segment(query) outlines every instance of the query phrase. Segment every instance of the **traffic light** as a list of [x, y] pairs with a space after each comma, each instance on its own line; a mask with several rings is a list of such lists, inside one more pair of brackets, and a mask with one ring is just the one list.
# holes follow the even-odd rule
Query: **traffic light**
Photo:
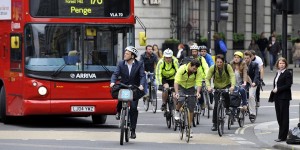
[[229, 14], [227, 12], [229, 5], [228, 0], [215, 0], [215, 20], [217, 21], [224, 20], [228, 20], [228, 16]]
[[300, 1], [298, 0], [272, 0], [272, 9], [277, 10], [277, 14], [282, 14], [282, 11], [286, 10], [288, 14], [299, 14], [300, 12], [300, 7], [299, 9]]

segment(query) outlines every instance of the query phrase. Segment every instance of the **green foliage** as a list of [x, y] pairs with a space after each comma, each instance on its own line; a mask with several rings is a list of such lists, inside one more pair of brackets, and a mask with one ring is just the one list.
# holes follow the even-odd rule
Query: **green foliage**
[[260, 34], [252, 33], [252, 40], [253, 38], [256, 42], [260, 37]]
[[244, 38], [245, 40], [244, 34], [240, 33], [233, 33], [233, 42], [237, 42], [244, 41]]
[[282, 41], [282, 35], [278, 35], [280, 34], [276, 35], [276, 40], [278, 41]]
[[169, 44], [179, 44], [181, 42], [177, 39], [169, 38], [171, 39], [166, 39], [164, 43]]
[[293, 46], [295, 42], [295, 41], [300, 38], [298, 37], [292, 37], [288, 39], [291, 43], [292, 41]]
[[200, 43], [206, 43], [208, 40], [208, 38], [204, 37], [201, 36], [200, 39]]
[[223, 32], [219, 32], [218, 34], [222, 40], [223, 39], [225, 42], [226, 40], [226, 38], [224, 33]]

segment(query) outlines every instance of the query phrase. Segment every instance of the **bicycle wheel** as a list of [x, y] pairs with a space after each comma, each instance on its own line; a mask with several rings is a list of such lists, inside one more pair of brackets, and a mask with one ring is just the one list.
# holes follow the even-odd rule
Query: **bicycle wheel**
[[190, 113], [188, 108], [185, 108], [184, 112], [185, 111], [184, 115], [185, 113], [185, 121], [183, 122], [185, 122], [184, 126], [185, 130], [185, 141], [188, 143], [190, 139], [190, 132], [191, 126], [189, 121], [190, 119]]
[[155, 90], [154, 86], [151, 88], [152, 90], [151, 94], [152, 92], [151, 96], [152, 108], [153, 113], [156, 113], [157, 109], [157, 94]]
[[231, 111], [230, 114], [228, 117], [228, 130], [232, 129], [231, 128], [231, 126], [233, 122], [233, 113]]
[[[149, 107], [149, 97], [152, 95], [148, 95], [150, 96], [148, 97], [144, 100], [144, 110], [147, 111], [148, 111]], [[149, 94], [150, 94], [150, 93], [149, 92]]]
[[238, 122], [240, 127], [243, 127], [244, 126], [245, 116], [245, 111], [242, 111], [241, 109], [237, 110], [239, 111], [239, 115]]
[[203, 91], [203, 96], [205, 97], [203, 97], [206, 104], [207, 116], [209, 120], [210, 117], [210, 109], [211, 105], [210, 100], [209, 93], [205, 91], [204, 93]]
[[224, 126], [225, 120], [224, 122], [225, 116], [223, 101], [222, 101], [220, 102], [219, 103], [217, 109], [217, 125], [218, 133], [220, 137], [223, 135], [224, 131]]
[[183, 139], [184, 131], [185, 127], [184, 129], [185, 122], [186, 118], [185, 120], [185, 115], [183, 111], [181, 111], [180, 114], [180, 120], [178, 121], [179, 127], [179, 136], [181, 141]]
[[121, 131], [120, 136], [120, 145], [123, 145], [124, 139], [125, 125], [125, 116], [126, 118], [125, 114], [126, 116], [126, 112], [123, 108], [121, 111], [121, 122], [120, 127]]
[[125, 141], [128, 142], [129, 142], [130, 134], [130, 118], [128, 115], [127, 118], [126, 123], [127, 125], [125, 129]]

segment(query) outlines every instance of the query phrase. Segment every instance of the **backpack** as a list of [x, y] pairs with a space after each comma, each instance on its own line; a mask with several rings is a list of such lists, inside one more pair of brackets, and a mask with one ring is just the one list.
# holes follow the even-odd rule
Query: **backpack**
[[172, 76], [176, 74], [177, 71], [174, 64], [174, 60], [172, 58], [172, 65], [171, 69], [169, 70], [166, 70], [165, 67], [166, 66], [165, 61], [163, 61], [163, 65], [162, 70], [170, 71], [172, 69], [176, 70], [175, 71], [175, 73], [171, 76], [165, 79], [168, 79], [172, 77]]
[[[194, 57], [192, 56], [187, 56], [189, 57], [185, 57], [181, 62], [180, 65], [184, 65], [190, 63], [193, 59], [194, 61]], [[205, 74], [205, 73], [202, 63], [201, 58], [202, 60], [202, 56], [201, 56], [197, 58], [200, 63], [200, 65], [204, 74]]]
[[220, 40], [219, 43], [220, 48], [222, 51], [222, 52], [226, 53], [227, 52], [227, 48], [223, 40]]
[[[194, 79], [195, 81], [196, 77], [197, 71], [193, 73], [195, 77]], [[184, 72], [181, 74], [183, 75], [187, 73], [187, 71], [185, 69]], [[187, 64], [183, 64], [186, 65], [187, 67]]]
[[[228, 68], [227, 68], [229, 64], [225, 63], [225, 73], [229, 76]], [[216, 67], [216, 65], [214, 65], [214, 69], [213, 74], [215, 80]]]

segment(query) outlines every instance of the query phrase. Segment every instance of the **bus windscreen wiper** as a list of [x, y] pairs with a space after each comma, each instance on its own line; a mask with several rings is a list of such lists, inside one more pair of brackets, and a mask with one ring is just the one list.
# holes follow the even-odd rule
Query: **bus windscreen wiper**
[[[99, 64], [105, 71], [110, 78], [112, 75], [112, 71], [111, 71], [105, 66], [104, 66], [102, 61], [97, 57], [96, 58], [95, 56], [96, 60], [92, 59], [92, 62], [95, 63], [99, 62]], [[92, 56], [91, 52], [89, 55], [91, 55]]]
[[61, 73], [62, 69], [66, 66], [66, 64], [62, 64], [64, 65], [61, 65], [58, 69], [53, 72], [54, 73], [50, 75], [53, 77], [57, 77], [56, 76]]

